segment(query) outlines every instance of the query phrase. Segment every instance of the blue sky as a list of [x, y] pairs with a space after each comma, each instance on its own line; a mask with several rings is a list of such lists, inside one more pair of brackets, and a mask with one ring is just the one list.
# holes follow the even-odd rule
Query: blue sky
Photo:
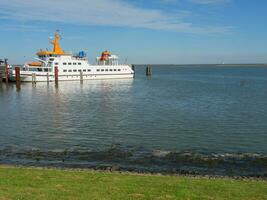
[[170, 64], [220, 63], [267, 63], [267, 1], [262, 0], [146, 0], [69, 0], [0, 0], [0, 57], [8, 57], [11, 63], [22, 63], [34, 57], [37, 50], [41, 48], [51, 48], [48, 42], [48, 38], [53, 35], [56, 29], [60, 30], [62, 37], [61, 43], [65, 51], [73, 53], [82, 50], [86, 51], [91, 62], [94, 62], [95, 57], [102, 51], [107, 49], [120, 56], [122, 62], [126, 62], [138, 64], [147, 63]]

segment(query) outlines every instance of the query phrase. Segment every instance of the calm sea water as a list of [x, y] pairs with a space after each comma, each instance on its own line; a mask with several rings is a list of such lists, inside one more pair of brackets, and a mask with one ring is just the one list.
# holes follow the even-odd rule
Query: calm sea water
[[[0, 163], [35, 163], [38, 156], [38, 162], [49, 163], [60, 163], [53, 157], [55, 152], [65, 156], [64, 164], [81, 164], [94, 165], [115, 163], [122, 166], [135, 166], [151, 168], [159, 166], [172, 166], [180, 169], [187, 165], [180, 165], [182, 160], [177, 161], [177, 156], [199, 155], [204, 156], [211, 156], [213, 160], [218, 157], [224, 160], [226, 155], [236, 159], [236, 155], [253, 155], [251, 159], [260, 158], [265, 159], [263, 165], [257, 166], [267, 175], [267, 67], [243, 67], [187, 66], [183, 67], [167, 66], [161, 66], [153, 67], [153, 74], [151, 78], [145, 77], [145, 67], [137, 66], [135, 80], [104, 80], [77, 82], [60, 82], [57, 89], [54, 84], [38, 83], [35, 87], [30, 84], [22, 84], [19, 92], [12, 83], [7, 88], [5, 84], [0, 85]], [[140, 162], [140, 158], [151, 159], [152, 155], [152, 162]], [[162, 160], [155, 163], [155, 157]], [[192, 162], [189, 167], [197, 167]]]

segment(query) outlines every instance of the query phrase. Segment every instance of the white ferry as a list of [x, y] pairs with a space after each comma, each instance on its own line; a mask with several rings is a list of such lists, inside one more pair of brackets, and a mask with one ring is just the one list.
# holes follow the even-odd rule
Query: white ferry
[[[89, 80], [94, 79], [106, 79], [129, 78], [134, 78], [134, 72], [131, 66], [126, 64], [120, 65], [118, 61], [118, 56], [112, 55], [107, 51], [103, 52], [101, 56], [96, 58], [97, 64], [93, 65], [89, 64], [86, 54], [82, 51], [75, 55], [66, 53], [63, 51], [59, 44], [59, 36], [58, 31], [56, 31], [54, 40], [50, 42], [53, 46], [53, 51], [46, 51], [42, 50], [37, 53], [37, 57], [35, 62], [30, 62], [26, 63], [20, 71], [20, 80], [23, 82], [48, 82], [55, 81], [55, 76], [57, 76], [59, 81]], [[16, 73], [14, 69], [9, 71], [9, 77], [12, 81], [16, 81]]]

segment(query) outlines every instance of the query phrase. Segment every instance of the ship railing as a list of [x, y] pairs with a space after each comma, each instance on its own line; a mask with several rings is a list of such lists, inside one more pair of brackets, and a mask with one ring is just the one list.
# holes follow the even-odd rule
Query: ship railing
[[87, 57], [83, 57], [73, 56], [71, 57], [77, 60], [84, 60], [85, 61], [89, 59]]
[[96, 66], [131, 66], [131, 64], [113, 64], [109, 65], [105, 64], [107, 65], [97, 63], [93, 65]]

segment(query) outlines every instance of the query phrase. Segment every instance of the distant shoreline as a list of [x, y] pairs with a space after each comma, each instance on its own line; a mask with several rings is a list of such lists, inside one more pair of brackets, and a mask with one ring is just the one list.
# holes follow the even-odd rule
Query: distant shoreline
[[203, 66], [210, 67], [267, 67], [267, 64], [132, 64], [135, 66], [172, 66], [183, 67], [187, 66], [194, 67], [205, 67]]
[[[253, 64], [131, 64], [134, 66], [179, 66], [180, 67], [185, 66], [196, 66], [194, 67], [204, 66], [217, 67], [215, 66], [223, 67], [221, 66], [230, 67], [254, 67], [252, 66], [259, 67], [267, 67], [267, 63], [265, 64], [255, 64], [251, 63]], [[13, 66], [23, 66], [23, 64], [10, 64]]]

